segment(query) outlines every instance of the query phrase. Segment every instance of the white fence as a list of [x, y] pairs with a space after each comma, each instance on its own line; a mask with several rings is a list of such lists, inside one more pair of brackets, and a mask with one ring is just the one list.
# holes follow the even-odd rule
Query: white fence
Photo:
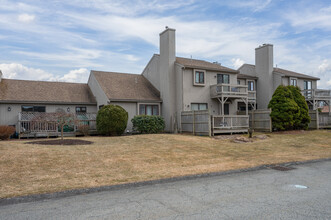
[[[47, 136], [56, 135], [60, 132], [59, 123], [59, 117], [58, 113], [33, 112], [20, 112], [18, 116], [18, 133], [22, 136]], [[76, 114], [69, 114], [66, 116], [71, 117], [71, 121], [75, 121], [70, 125], [66, 126], [65, 132], [79, 132], [79, 128], [83, 125], [87, 126], [87, 129], [91, 131], [96, 129], [96, 113], [78, 113]]]

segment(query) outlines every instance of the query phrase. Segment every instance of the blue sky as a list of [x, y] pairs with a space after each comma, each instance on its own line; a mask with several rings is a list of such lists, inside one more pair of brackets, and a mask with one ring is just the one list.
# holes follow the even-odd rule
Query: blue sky
[[206, 1], [187, 0], [145, 1], [117, 0], [113, 1], [99, 0], [90, 1], [86, 0], [57, 1], [31, 0], [14, 1], [0, 0], [0, 66], [5, 78], [86, 82], [91, 69], [97, 70], [123, 72], [140, 74], [154, 53], [158, 53], [159, 34], [168, 26], [176, 29], [176, 44], [177, 56], [198, 58], [213, 62], [217, 61], [228, 67], [237, 69], [243, 63], [255, 63], [254, 49], [264, 43], [274, 44], [274, 64], [282, 68], [320, 77], [319, 88], [331, 88], [331, 1], [316, 0], [312, 1], [258, 0]]

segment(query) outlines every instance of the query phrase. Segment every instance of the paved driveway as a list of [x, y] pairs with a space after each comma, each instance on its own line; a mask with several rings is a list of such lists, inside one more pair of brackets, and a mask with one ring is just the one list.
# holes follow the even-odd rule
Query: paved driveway
[[123, 190], [104, 192], [43, 201], [3, 206], [0, 206], [0, 219], [111, 219], [331, 219], [331, 161], [322, 162], [295, 166], [296, 169], [288, 171], [279, 171], [270, 169], [205, 178], [193, 180], [139, 187]]

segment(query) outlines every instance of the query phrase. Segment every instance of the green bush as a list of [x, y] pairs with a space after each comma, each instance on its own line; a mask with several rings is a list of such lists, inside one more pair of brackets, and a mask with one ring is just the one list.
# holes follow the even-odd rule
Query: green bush
[[164, 131], [165, 125], [164, 119], [160, 116], [159, 116], [139, 115], [138, 116], [134, 116], [134, 117], [131, 121], [133, 125], [133, 129], [141, 133], [159, 133], [163, 131]]
[[101, 108], [98, 112], [96, 120], [96, 124], [97, 128], [99, 134], [106, 135], [120, 135], [124, 132], [127, 125], [128, 117], [128, 113], [121, 106], [115, 105], [106, 105]]
[[309, 114], [309, 109], [306, 101], [304, 97], [301, 93], [301, 91], [299, 87], [295, 86], [288, 86], [292, 93], [294, 101], [296, 102], [299, 108], [300, 112], [298, 116], [295, 120], [294, 129], [308, 129], [308, 126], [311, 120]]
[[274, 130], [290, 130], [294, 129], [295, 125], [295, 120], [299, 118], [300, 116], [300, 109], [298, 105], [294, 100], [294, 99], [293, 95], [291, 91], [288, 87], [280, 85], [275, 91], [267, 107], [272, 109], [272, 111], [270, 115], [272, 120], [272, 125]]

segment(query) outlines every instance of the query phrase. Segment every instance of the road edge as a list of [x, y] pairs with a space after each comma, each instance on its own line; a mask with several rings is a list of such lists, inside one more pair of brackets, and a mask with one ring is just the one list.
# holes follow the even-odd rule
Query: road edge
[[303, 161], [296, 161], [283, 163], [273, 164], [268, 164], [260, 165], [255, 167], [224, 171], [218, 172], [213, 172], [182, 176], [173, 177], [153, 180], [144, 181], [129, 183], [120, 184], [105, 186], [89, 188], [77, 189], [55, 192], [53, 193], [37, 194], [7, 198], [0, 199], [0, 206], [10, 205], [14, 204], [23, 203], [33, 202], [45, 200], [56, 199], [85, 194], [107, 191], [112, 191], [132, 188], [151, 185], [161, 184], [187, 180], [193, 180], [195, 179], [212, 177], [239, 173], [255, 171], [266, 169], [276, 165], [283, 166], [290, 166], [321, 162], [331, 161], [331, 158], [322, 158], [324, 159], [319, 159]]

